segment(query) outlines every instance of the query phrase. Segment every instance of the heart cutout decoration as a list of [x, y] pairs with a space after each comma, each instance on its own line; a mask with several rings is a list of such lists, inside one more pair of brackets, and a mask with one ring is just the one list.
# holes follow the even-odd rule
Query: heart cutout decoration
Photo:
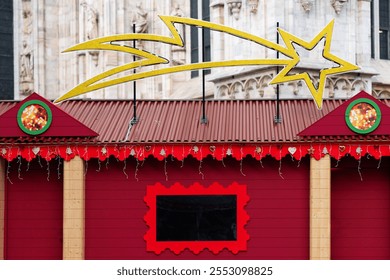
[[214, 146], [210, 146], [209, 149], [212, 153], [214, 153], [216, 149], [216, 147]]
[[145, 151], [149, 152], [151, 150], [151, 146], [145, 146]]
[[340, 152], [344, 152], [346, 148], [345, 146], [339, 146], [339, 150]]
[[288, 150], [291, 155], [293, 155], [296, 151], [297, 150], [296, 147], [289, 147]]
[[39, 147], [34, 147], [33, 146], [32, 151], [34, 154], [35, 155], [37, 155], [39, 153], [40, 149]]

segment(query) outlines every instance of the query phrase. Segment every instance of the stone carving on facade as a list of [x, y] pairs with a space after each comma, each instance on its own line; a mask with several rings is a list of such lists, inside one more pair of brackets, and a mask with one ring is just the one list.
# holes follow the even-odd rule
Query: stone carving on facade
[[98, 12], [90, 5], [85, 2], [84, 2], [80, 4], [84, 7], [86, 16], [86, 39], [90, 40], [98, 37]]
[[26, 35], [30, 35], [32, 32], [32, 20], [31, 1], [27, 0], [23, 0], [22, 4], [22, 8], [23, 26], [23, 34]]
[[242, 0], [227, 0], [227, 3], [226, 1], [229, 11], [230, 15], [234, 15], [233, 16], [237, 21], [239, 18], [242, 5]]
[[25, 95], [29, 95], [33, 90], [33, 54], [32, 50], [28, 44], [27, 41], [23, 41], [22, 52], [21, 50], [20, 57], [20, 77], [21, 89], [20, 87], [21, 94]]
[[269, 83], [273, 78], [273, 74], [266, 74], [259, 77], [255, 77], [249, 78], [243, 80], [239, 80], [223, 84], [217, 87], [217, 92], [215, 97], [218, 99], [257, 99], [274, 97], [276, 93], [276, 87], [269, 84]]
[[271, 74], [268, 74], [261, 76], [259, 80], [259, 85], [258, 89], [260, 97], [264, 97], [266, 94], [267, 89], [271, 89], [271, 92], [274, 94], [276, 94], [275, 88], [274, 87], [269, 85], [269, 82], [273, 79], [273, 75]]
[[[269, 84], [276, 73], [266, 72], [262, 74], [252, 75], [235, 80], [228, 80], [216, 82], [215, 99], [271, 99], [276, 98], [276, 90], [277, 86]], [[363, 90], [367, 91], [369, 88], [369, 80], [356, 77], [329, 77], [326, 81], [324, 96], [324, 98], [348, 98]], [[284, 84], [280, 84], [281, 89], [280, 90], [282, 99], [295, 98], [311, 98], [310, 94], [302, 81], [293, 81]], [[315, 86], [318, 86], [318, 74], [312, 73], [312, 78]], [[384, 90], [382, 94], [384, 96], [390, 90]]]
[[[148, 12], [145, 11], [142, 7], [142, 2], [137, 2], [135, 11], [133, 12], [131, 16], [132, 30], [136, 33], [147, 33], [148, 31]], [[143, 47], [144, 49], [144, 42], [138, 39], [137, 43], [137, 47], [142, 49]], [[134, 28], [135, 30], [132, 29]]]
[[389, 99], [390, 97], [390, 88], [385, 89], [381, 88], [373, 88], [372, 93], [373, 91], [373, 95], [379, 98], [384, 98]]
[[257, 13], [258, 6], [258, 2], [260, 1], [256, 0], [248, 0], [248, 2], [247, 3], [250, 8], [250, 12], [255, 14], [256, 13]]
[[147, 33], [148, 31], [148, 14], [142, 7], [142, 2], [138, 2], [136, 5], [136, 9], [133, 13], [132, 18], [132, 23], [135, 24], [135, 32], [138, 33]]
[[313, 5], [313, 0], [300, 0], [300, 3], [306, 13], [309, 13]]
[[252, 96], [257, 94], [258, 92], [258, 84], [255, 78], [250, 78], [249, 79], [245, 81], [244, 86], [245, 95], [244, 96], [245, 99], [250, 99]]
[[[172, 61], [171, 61], [173, 65], [181, 65], [185, 63], [185, 47], [173, 45], [171, 46], [172, 56]], [[179, 4], [175, 3], [170, 14], [173, 16], [182, 17], [184, 16], [184, 12], [181, 9]], [[176, 23], [175, 26], [181, 37], [183, 41], [183, 42], [185, 46], [185, 28], [183, 24]]]
[[341, 12], [342, 8], [344, 5], [348, 0], [330, 0], [331, 4], [334, 9], [337, 15], [338, 13], [338, 16]]
[[34, 74], [33, 51], [31, 47], [31, 43], [33, 40], [32, 36], [33, 34], [33, 18], [31, 0], [22, 0], [22, 44], [21, 48], [19, 52], [19, 90], [21, 95], [28, 95], [32, 93], [34, 89]]
[[302, 82], [300, 81], [291, 81], [293, 82], [289, 82], [288, 85], [289, 86], [292, 88], [292, 92], [296, 97], [299, 93], [301, 85], [302, 87]]
[[[91, 40], [97, 38], [99, 34], [98, 32], [99, 20], [99, 15], [96, 9], [91, 5], [86, 2], [82, 2], [80, 5], [84, 8], [85, 14], [86, 15], [85, 20], [85, 32], [86, 40]], [[97, 51], [88, 51], [91, 56], [92, 60], [96, 67], [98, 64], [99, 52]]]
[[357, 93], [363, 90], [367, 91], [368, 89], [368, 80], [364, 80], [359, 78], [355, 79], [343, 77], [335, 78], [337, 77], [333, 77], [328, 79], [327, 80], [326, 84], [326, 88], [328, 91], [328, 97], [331, 98], [339, 97], [343, 98], [352, 96]]

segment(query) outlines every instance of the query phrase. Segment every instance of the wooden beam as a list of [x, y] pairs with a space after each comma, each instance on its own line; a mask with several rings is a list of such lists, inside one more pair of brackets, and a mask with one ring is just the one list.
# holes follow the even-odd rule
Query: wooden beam
[[85, 242], [85, 191], [84, 162], [80, 157], [76, 157], [70, 161], [64, 161], [64, 173], [63, 196], [63, 259], [68, 260], [81, 260], [85, 258], [84, 244]]
[[331, 254], [330, 246], [331, 238], [331, 218], [330, 214], [331, 182], [331, 170], [330, 155], [326, 155], [318, 161], [311, 157], [310, 166], [310, 259], [315, 260], [330, 260]]
[[5, 160], [2, 158], [0, 158], [0, 260], [4, 260], [5, 256], [4, 252], [5, 250], [5, 242], [4, 238], [5, 234], [5, 174], [6, 170], [5, 165]]

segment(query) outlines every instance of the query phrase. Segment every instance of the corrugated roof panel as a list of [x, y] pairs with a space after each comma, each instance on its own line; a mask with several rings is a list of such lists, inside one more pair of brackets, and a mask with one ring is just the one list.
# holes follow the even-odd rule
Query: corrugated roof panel
[[[207, 142], [222, 143], [240, 142], [245, 143], [290, 142], [307, 141], [297, 137], [298, 133], [343, 103], [343, 100], [324, 100], [322, 110], [318, 110], [312, 100], [280, 100], [280, 110], [283, 120], [281, 124], [274, 124], [274, 118], [276, 111], [276, 100], [207, 100], [205, 104], [208, 124], [200, 124], [202, 113], [202, 100], [137, 100], [137, 115], [139, 119], [138, 123], [132, 126], [128, 139], [124, 139], [129, 127], [129, 123], [133, 117], [133, 102], [129, 100], [70, 100], [57, 105], [62, 109], [99, 134], [96, 141], [104, 143], [121, 143], [125, 141], [131, 143], [203, 143]], [[14, 101], [1, 101], [0, 106], [0, 115], [18, 103]], [[339, 137], [332, 137], [335, 141], [352, 140]], [[388, 140], [388, 137], [376, 137], [377, 140]], [[386, 105], [390, 107], [390, 100], [382, 100]], [[356, 136], [353, 140], [362, 140], [367, 138]]]
[[1, 115], [16, 105], [18, 103], [15, 101], [10, 101], [6, 102], [6, 101], [1, 102], [0, 100], [0, 115]]

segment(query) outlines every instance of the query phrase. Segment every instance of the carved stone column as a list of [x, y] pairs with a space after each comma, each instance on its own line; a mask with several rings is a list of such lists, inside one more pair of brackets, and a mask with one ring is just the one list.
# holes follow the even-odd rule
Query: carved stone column
[[[211, 50], [212, 54], [211, 55], [215, 61], [220, 61], [224, 60], [225, 45], [225, 35], [221, 32], [214, 32], [212, 38], [212, 46]], [[225, 4], [223, 0], [217, 0], [219, 1], [215, 1], [211, 2], [210, 6], [211, 20], [216, 23], [221, 24], [225, 24], [224, 11], [224, 6]], [[222, 68], [215, 68], [214, 70], [213, 68], [213, 73], [218, 72], [222, 70]]]
[[357, 7], [358, 10], [357, 14], [358, 28], [359, 32], [356, 33], [357, 38], [356, 43], [357, 41], [357, 64], [362, 66], [366, 66], [370, 64], [371, 56], [371, 42], [370, 37], [375, 35], [371, 33], [370, 25], [366, 23], [368, 18], [369, 20], [371, 15], [370, 7], [371, 5], [370, 0], [357, 0]]

